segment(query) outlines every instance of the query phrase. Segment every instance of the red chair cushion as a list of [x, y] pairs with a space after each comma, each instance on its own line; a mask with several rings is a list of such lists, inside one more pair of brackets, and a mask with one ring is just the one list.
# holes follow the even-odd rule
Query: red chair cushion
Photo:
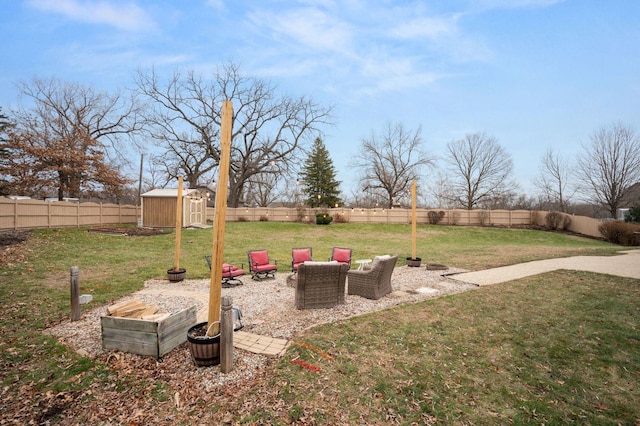
[[245, 271], [241, 269], [237, 269], [237, 266], [236, 268], [231, 270], [227, 270], [227, 271], [222, 273], [222, 277], [225, 278], [230, 278], [242, 275], [244, 275]]
[[254, 270], [259, 272], [276, 270], [276, 266], [272, 264], [262, 264], [264, 265], [260, 265], [254, 266]]
[[305, 261], [310, 261], [311, 259], [311, 254], [309, 249], [296, 249], [292, 250], [292, 255], [294, 267], [297, 267], [297, 264], [302, 263]]
[[250, 253], [251, 258], [252, 266], [269, 264], [269, 261], [268, 254], [266, 250], [261, 250], [263, 251], [259, 251], [251, 252], [251, 255]]
[[333, 252], [333, 260], [344, 263], [350, 261], [351, 254], [351, 250], [347, 249], [345, 249], [335, 248]]

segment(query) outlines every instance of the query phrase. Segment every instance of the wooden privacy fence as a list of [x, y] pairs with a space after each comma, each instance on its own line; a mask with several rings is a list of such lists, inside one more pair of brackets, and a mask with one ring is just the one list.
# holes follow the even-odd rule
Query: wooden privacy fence
[[[336, 208], [329, 209], [293, 208], [227, 208], [227, 221], [258, 221], [289, 222], [315, 222], [315, 215], [319, 212], [325, 212], [334, 217], [334, 223], [339, 221], [338, 217], [343, 218], [345, 222], [358, 223], [411, 224], [411, 209], [396, 208], [392, 209]], [[442, 217], [438, 223], [444, 225], [499, 226], [510, 227], [536, 225], [544, 226], [548, 211], [517, 210], [476, 210], [454, 209], [416, 209], [417, 224], [430, 224], [429, 215], [442, 213]], [[568, 230], [574, 232], [598, 238], [602, 236], [598, 229], [600, 221], [588, 217], [571, 215], [571, 223]], [[207, 208], [207, 219], [211, 221], [215, 209]]]
[[[96, 203], [46, 202], [38, 200], [15, 200], [0, 198], [0, 229], [46, 228], [125, 224], [136, 224], [140, 215], [140, 208], [132, 205], [100, 204]], [[368, 223], [411, 224], [411, 209], [396, 208], [392, 209], [336, 208], [329, 209], [293, 208], [280, 207], [276, 208], [226, 208], [226, 221], [243, 221], [306, 222], [315, 223], [315, 214], [323, 211], [334, 217], [334, 223], [340, 222], [340, 217], [347, 223]], [[547, 212], [543, 211], [517, 210], [478, 210], [450, 209], [417, 209], [417, 224], [430, 224], [429, 216], [443, 212], [439, 224], [446, 225], [496, 226], [512, 227], [534, 225], [544, 225]], [[592, 218], [571, 215], [570, 231], [594, 237], [601, 237], [598, 227], [601, 222]], [[208, 207], [206, 211], [206, 221], [213, 221], [215, 209]]]
[[[227, 208], [227, 221], [260, 221], [287, 222], [315, 222], [316, 213], [327, 213], [334, 217], [334, 223], [340, 221], [339, 217], [350, 223], [376, 223], [399, 224], [411, 223], [411, 209], [396, 208], [392, 209], [338, 208], [324, 209], [314, 208]], [[453, 209], [449, 210], [439, 209], [417, 209], [417, 224], [430, 224], [429, 212], [443, 212], [443, 216], [438, 223], [445, 225], [469, 225], [482, 226], [487, 225], [508, 226], [529, 225], [537, 221], [538, 212], [526, 210], [473, 210]], [[207, 208], [207, 219], [212, 220], [215, 209]]]
[[98, 203], [47, 202], [39, 200], [16, 200], [0, 198], [0, 229], [48, 228], [65, 227], [72, 227], [137, 223], [139, 215], [139, 207], [131, 205], [106, 204]]

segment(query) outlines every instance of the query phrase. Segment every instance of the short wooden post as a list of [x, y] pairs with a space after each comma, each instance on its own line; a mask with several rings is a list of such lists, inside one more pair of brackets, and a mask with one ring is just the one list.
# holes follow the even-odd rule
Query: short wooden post
[[234, 324], [232, 308], [232, 297], [228, 296], [223, 296], [221, 300], [221, 322], [220, 326], [221, 330], [220, 343], [220, 368], [222, 373], [229, 373], [233, 368], [233, 340]]
[[71, 306], [71, 315], [70, 317], [71, 321], [77, 321], [81, 319], [80, 293], [79, 278], [79, 268], [76, 266], [72, 266], [70, 270], [70, 284]]

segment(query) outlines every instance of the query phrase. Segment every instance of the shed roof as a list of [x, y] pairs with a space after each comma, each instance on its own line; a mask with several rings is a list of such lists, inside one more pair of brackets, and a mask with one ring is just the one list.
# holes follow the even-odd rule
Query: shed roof
[[[171, 198], [177, 197], [178, 189], [176, 188], [162, 188], [160, 189], [154, 189], [143, 194], [142, 193], [142, 197], [146, 197]], [[184, 189], [182, 194], [184, 198], [185, 197], [194, 194], [199, 193], [199, 191], [195, 189]]]

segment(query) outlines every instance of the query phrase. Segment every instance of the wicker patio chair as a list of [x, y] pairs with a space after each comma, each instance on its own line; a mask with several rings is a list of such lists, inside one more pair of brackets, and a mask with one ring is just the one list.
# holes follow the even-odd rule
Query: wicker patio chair
[[345, 303], [345, 284], [348, 267], [344, 264], [340, 264], [336, 262], [306, 262], [299, 265], [298, 270], [297, 279], [295, 285], [295, 304], [297, 309], [306, 309], [329, 308]]
[[352, 249], [348, 248], [333, 247], [331, 257], [327, 260], [332, 261], [338, 261], [336, 262], [347, 264], [350, 269], [351, 263], [352, 253]]
[[303, 248], [292, 248], [292, 272], [297, 272], [299, 265], [306, 261], [312, 261], [312, 247], [307, 247]]
[[377, 300], [392, 291], [391, 278], [398, 256], [383, 256], [375, 257], [370, 268], [363, 270], [352, 270], [348, 271], [348, 295], [358, 295], [365, 298]]
[[275, 273], [277, 270], [277, 260], [274, 259], [273, 261], [269, 258], [267, 250], [262, 249], [260, 250], [251, 250], [247, 252], [249, 267], [252, 279], [259, 281], [267, 277], [275, 278]]

